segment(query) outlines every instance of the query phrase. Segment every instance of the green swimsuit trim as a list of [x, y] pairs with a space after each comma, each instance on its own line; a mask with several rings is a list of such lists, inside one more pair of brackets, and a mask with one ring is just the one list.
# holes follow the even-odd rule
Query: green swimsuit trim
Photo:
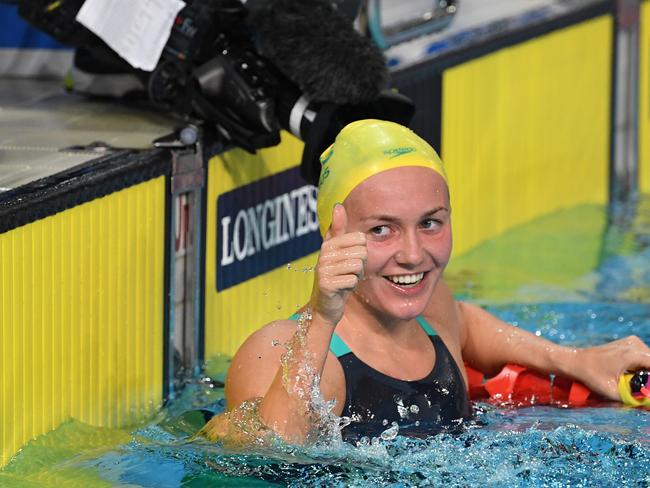
[[[331, 338], [329, 350], [338, 358], [346, 354], [351, 353], [351, 351], [347, 344], [335, 333], [334, 333]], [[426, 320], [421, 316], [417, 316], [416, 321], [429, 336], [436, 336], [437, 334]], [[293, 315], [288, 319], [297, 321], [301, 315], [297, 313]]]

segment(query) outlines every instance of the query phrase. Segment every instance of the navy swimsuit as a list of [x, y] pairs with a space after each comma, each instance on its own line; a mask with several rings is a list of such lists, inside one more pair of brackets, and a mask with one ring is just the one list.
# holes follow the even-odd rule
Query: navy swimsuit
[[352, 422], [341, 431], [345, 440], [354, 441], [363, 436], [376, 436], [388, 428], [395, 422], [399, 427], [399, 434], [417, 436], [427, 436], [444, 430], [449, 431], [459, 426], [462, 420], [470, 417], [470, 408], [463, 378], [452, 356], [442, 340], [422, 317], [417, 317], [417, 321], [426, 333], [434, 346], [436, 359], [434, 366], [430, 373], [421, 379], [413, 381], [400, 380], [386, 375], [374, 369], [359, 359], [335, 332], [330, 343], [330, 350], [338, 359], [343, 369], [346, 383], [346, 397], [342, 416], [351, 418]]

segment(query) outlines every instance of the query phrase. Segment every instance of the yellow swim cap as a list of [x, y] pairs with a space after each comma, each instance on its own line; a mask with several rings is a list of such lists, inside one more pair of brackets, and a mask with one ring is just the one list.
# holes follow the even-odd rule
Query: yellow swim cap
[[371, 176], [390, 169], [409, 166], [427, 167], [437, 172], [447, 182], [446, 176], [442, 162], [433, 148], [425, 141], [408, 128], [393, 122], [370, 119], [352, 122], [342, 129], [331, 146], [320, 156], [321, 170], [317, 207], [321, 233], [324, 237], [331, 224], [333, 207], [338, 203], [342, 203], [354, 188]]

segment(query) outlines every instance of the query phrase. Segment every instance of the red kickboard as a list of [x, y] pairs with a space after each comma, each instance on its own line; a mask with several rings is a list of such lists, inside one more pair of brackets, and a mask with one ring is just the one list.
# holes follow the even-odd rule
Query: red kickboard
[[591, 391], [579, 382], [559, 377], [552, 378], [548, 375], [541, 374], [518, 365], [508, 364], [494, 377], [485, 380], [483, 373], [466, 364], [468, 378], [470, 398], [474, 400], [482, 399], [500, 405], [518, 407], [536, 405], [549, 405], [561, 407], [577, 407], [594, 406], [607, 402], [606, 400]]

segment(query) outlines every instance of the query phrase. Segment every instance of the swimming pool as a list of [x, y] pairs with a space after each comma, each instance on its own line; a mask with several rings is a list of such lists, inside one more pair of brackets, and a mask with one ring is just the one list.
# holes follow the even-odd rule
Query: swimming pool
[[[204, 407], [223, 409], [223, 390], [217, 386], [227, 366], [222, 358], [213, 358], [206, 367], [208, 377], [189, 383], [181, 396], [155, 418], [131, 429], [95, 428], [72, 420], [25, 446], [0, 473], [1, 486], [312, 486], [650, 486], [650, 412], [626, 408], [559, 409], [539, 406], [515, 410], [477, 404], [477, 423], [458, 435], [441, 435], [428, 439], [392, 438], [353, 446], [334, 441], [308, 450], [291, 448], [238, 452], [204, 441], [186, 442], [200, 423], [192, 411]], [[460, 296], [482, 304], [501, 318], [562, 344], [588, 345], [635, 334], [650, 343], [650, 196], [622, 207], [583, 206], [563, 211], [518, 228], [458, 259], [446, 277]]]

